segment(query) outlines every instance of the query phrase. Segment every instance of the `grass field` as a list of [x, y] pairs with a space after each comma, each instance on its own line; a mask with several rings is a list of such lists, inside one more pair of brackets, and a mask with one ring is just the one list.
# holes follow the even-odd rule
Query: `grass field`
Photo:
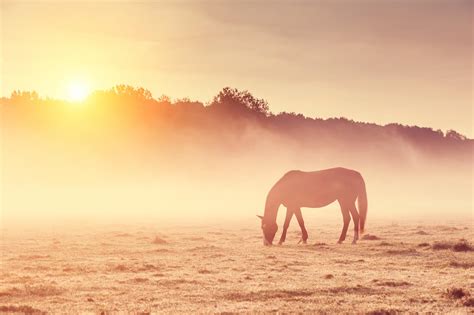
[[115, 226], [42, 232], [5, 230], [2, 234], [2, 247], [0, 279], [0, 312], [21, 312], [82, 313], [86, 312], [187, 313], [201, 312], [212, 313], [243, 312], [338, 312], [383, 314], [412, 311], [443, 313], [474, 313], [474, 252], [470, 246], [474, 235], [471, 221], [460, 224], [433, 225], [369, 223], [371, 237], [360, 240], [357, 245], [351, 245], [351, 230], [345, 243], [341, 245], [336, 244], [341, 224], [330, 224], [326, 227], [313, 228], [308, 224], [310, 236], [308, 245], [296, 245], [300, 236], [296, 225], [291, 227], [284, 246], [263, 247], [258, 225], [221, 228], [214, 226], [156, 228], [148, 226]]

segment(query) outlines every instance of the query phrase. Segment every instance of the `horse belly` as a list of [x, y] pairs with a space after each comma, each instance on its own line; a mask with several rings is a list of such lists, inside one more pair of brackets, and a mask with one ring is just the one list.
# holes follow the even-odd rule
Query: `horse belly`
[[328, 197], [326, 198], [317, 198], [308, 200], [301, 205], [301, 207], [316, 208], [318, 208], [326, 206], [334, 202], [337, 199]]
[[310, 191], [302, 192], [293, 195], [288, 198], [287, 202], [283, 203], [286, 207], [294, 207], [298, 208], [303, 207], [314, 208], [318, 208], [326, 206], [334, 202], [337, 198], [331, 194], [324, 194], [320, 192]]

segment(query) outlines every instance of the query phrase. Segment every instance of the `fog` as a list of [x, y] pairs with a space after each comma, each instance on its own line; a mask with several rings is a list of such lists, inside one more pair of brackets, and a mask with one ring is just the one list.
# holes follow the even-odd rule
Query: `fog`
[[[214, 117], [211, 123], [204, 121], [203, 116], [158, 114], [153, 118], [144, 112], [113, 114], [112, 110], [100, 112], [98, 102], [93, 100], [79, 107], [66, 103], [33, 110], [28, 106], [3, 105], [1, 134], [2, 147], [1, 200], [2, 226], [8, 228], [19, 226], [37, 227], [64, 226], [78, 224], [128, 224], [141, 223], [163, 225], [227, 224], [257, 222], [255, 214], [263, 214], [266, 195], [274, 183], [289, 170], [295, 169], [309, 171], [341, 166], [359, 171], [366, 181], [369, 204], [367, 227], [370, 231], [370, 220], [386, 220], [393, 222], [408, 220], [439, 222], [454, 220], [472, 220], [472, 140], [441, 140], [423, 148], [424, 139], [413, 141], [402, 136], [377, 129], [359, 137], [350, 138], [352, 121], [333, 128], [321, 128], [316, 132], [305, 125], [305, 118], [282, 129], [247, 118], [234, 125], [236, 115]], [[341, 221], [338, 203], [334, 203], [327, 207], [316, 209], [303, 209], [303, 216], [309, 220]], [[284, 207], [280, 206], [279, 222], [284, 215]], [[202, 107], [206, 115], [210, 116], [209, 107]], [[333, 130], [343, 130], [339, 135]]]

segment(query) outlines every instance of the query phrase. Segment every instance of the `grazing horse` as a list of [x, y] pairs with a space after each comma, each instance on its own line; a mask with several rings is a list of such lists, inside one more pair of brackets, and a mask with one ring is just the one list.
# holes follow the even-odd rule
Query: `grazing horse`
[[[282, 203], [287, 209], [286, 217], [281, 238], [279, 242], [280, 246], [285, 240], [287, 231], [291, 218], [295, 214], [302, 231], [302, 240], [305, 244], [308, 237], [301, 212], [301, 207], [318, 208], [326, 206], [337, 200], [340, 205], [343, 218], [343, 228], [338, 243], [342, 243], [345, 239], [351, 216], [354, 222], [354, 237], [352, 244], [356, 243], [359, 238], [359, 230], [363, 234], [367, 212], [367, 199], [365, 183], [360, 173], [356, 171], [344, 168], [332, 168], [324, 170], [309, 172], [294, 170], [288, 172], [273, 186], [267, 196], [265, 207], [264, 216], [261, 216], [264, 245], [271, 245], [278, 228], [276, 220], [279, 207]], [[359, 213], [356, 208], [355, 203], [357, 198]]]

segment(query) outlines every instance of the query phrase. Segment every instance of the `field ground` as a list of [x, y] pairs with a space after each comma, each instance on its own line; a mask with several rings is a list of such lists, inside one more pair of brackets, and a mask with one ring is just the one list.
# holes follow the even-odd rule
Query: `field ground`
[[340, 230], [340, 223], [323, 228], [309, 228], [310, 238], [308, 245], [297, 245], [299, 231], [294, 221], [284, 246], [262, 247], [261, 233], [255, 226], [226, 228], [212, 227], [181, 227], [161, 229], [143, 226], [121, 226], [91, 229], [72, 229], [67, 232], [23, 233], [6, 230], [2, 232], [0, 280], [0, 311], [35, 311], [58, 313], [111, 312], [206, 313], [266, 311], [340, 313], [401, 312], [474, 313], [474, 252], [458, 241], [462, 238], [472, 242], [474, 234], [471, 222], [441, 225], [371, 224], [369, 234], [377, 236], [372, 240], [362, 240], [355, 246], [351, 245], [351, 231], [344, 245], [336, 245]]

